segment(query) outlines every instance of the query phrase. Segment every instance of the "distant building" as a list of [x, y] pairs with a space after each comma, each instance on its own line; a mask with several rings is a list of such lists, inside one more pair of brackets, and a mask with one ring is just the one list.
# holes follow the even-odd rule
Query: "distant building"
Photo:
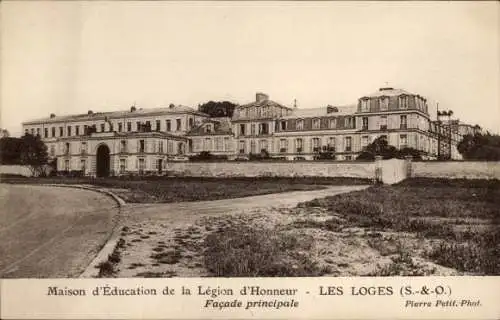
[[172, 105], [163, 108], [139, 109], [134, 106], [125, 111], [88, 113], [79, 115], [61, 116], [52, 115], [47, 118], [23, 123], [24, 132], [41, 136], [49, 149], [49, 156], [57, 159], [58, 171], [82, 170], [86, 175], [157, 174], [163, 172], [166, 162], [179, 160], [204, 152], [226, 156], [230, 159], [265, 153], [271, 157], [292, 160], [313, 160], [321, 151], [333, 152], [336, 160], [354, 160], [364, 148], [380, 136], [385, 136], [389, 144], [401, 149], [412, 148], [419, 150], [425, 159], [448, 158], [461, 159], [456, 147], [462, 136], [470, 132], [477, 132], [478, 128], [463, 123], [431, 121], [426, 100], [423, 96], [400, 89], [386, 87], [362, 97], [353, 105], [339, 106], [330, 105], [318, 108], [306, 109], [285, 106], [272, 100], [264, 93], [257, 93], [255, 101], [234, 107], [226, 107], [215, 104], [202, 112], [189, 107]]

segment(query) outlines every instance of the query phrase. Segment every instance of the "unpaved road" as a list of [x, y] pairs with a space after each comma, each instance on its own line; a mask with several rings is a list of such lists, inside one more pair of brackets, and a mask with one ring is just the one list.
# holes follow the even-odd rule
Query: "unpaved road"
[[110, 235], [118, 209], [116, 202], [109, 197], [92, 191], [55, 187], [0, 184], [0, 278], [34, 278], [57, 277], [74, 277], [79, 275], [91, 261]]
[[210, 201], [188, 202], [156, 204], [127, 204], [124, 208], [124, 219], [125, 223], [144, 222], [159, 222], [177, 224], [191, 223], [196, 220], [204, 216], [213, 216], [233, 213], [262, 208], [283, 207], [293, 207], [299, 203], [317, 198], [359, 190], [367, 188], [369, 186], [358, 185], [356, 186], [335, 186], [320, 190], [306, 191], [297, 191], [248, 197], [242, 198], [219, 200]]

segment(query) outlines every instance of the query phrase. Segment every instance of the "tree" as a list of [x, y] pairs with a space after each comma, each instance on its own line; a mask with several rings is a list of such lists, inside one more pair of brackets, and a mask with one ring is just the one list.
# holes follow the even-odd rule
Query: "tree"
[[500, 135], [493, 135], [488, 132], [485, 134], [477, 133], [473, 135], [465, 135], [462, 140], [457, 147], [458, 150], [466, 160], [475, 160], [500, 161]]
[[376, 156], [380, 156], [384, 159], [398, 158], [399, 152], [397, 148], [391, 145], [389, 145], [385, 136], [381, 136], [376, 138], [373, 142], [366, 147], [357, 158], [357, 160], [374, 160]]
[[198, 110], [202, 112], [210, 115], [210, 117], [232, 117], [234, 110], [237, 106], [237, 105], [231, 102], [227, 101], [221, 101], [223, 102], [217, 101], [209, 101], [207, 102], [202, 104], [198, 106]]
[[13, 137], [4, 137], [0, 139], [0, 164], [7, 165], [16, 165], [21, 163], [21, 139]]
[[48, 162], [48, 158], [47, 147], [43, 142], [39, 136], [34, 136], [30, 134], [26, 134], [21, 138], [20, 151], [20, 159], [22, 164], [29, 167], [33, 175], [37, 176], [38, 175], [45, 174], [45, 166]]

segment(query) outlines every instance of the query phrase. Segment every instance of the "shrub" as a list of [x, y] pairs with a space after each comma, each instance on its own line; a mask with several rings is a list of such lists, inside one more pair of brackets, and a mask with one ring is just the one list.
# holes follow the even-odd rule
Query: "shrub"
[[312, 240], [307, 241], [307, 237], [300, 240], [295, 236], [273, 229], [258, 230], [245, 225], [236, 225], [221, 231], [210, 234], [205, 241], [205, 248], [204, 258], [206, 268], [216, 276], [231, 277], [253, 277], [262, 276], [266, 277], [283, 276], [313, 276], [319, 273], [316, 263], [312, 261], [311, 256]]

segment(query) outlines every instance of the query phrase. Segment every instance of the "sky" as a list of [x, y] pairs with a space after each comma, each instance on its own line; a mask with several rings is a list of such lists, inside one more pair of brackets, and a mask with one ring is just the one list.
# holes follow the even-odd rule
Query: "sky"
[[0, 6], [1, 45], [0, 94], [0, 127], [8, 129], [12, 135], [20, 135], [23, 121], [56, 115], [128, 109], [133, 104], [143, 108], [166, 106], [171, 103], [193, 106], [211, 100], [227, 100], [242, 104], [254, 101], [256, 91], [267, 92], [272, 100], [291, 106], [295, 98], [299, 108], [306, 108], [357, 103], [358, 98], [386, 86], [401, 88], [426, 97], [433, 115], [438, 102], [440, 109], [453, 110], [455, 118], [500, 134], [500, 62], [499, 58], [500, 2], [206, 2], [62, 1], [54, 2], [32, 1], [1, 1]]

